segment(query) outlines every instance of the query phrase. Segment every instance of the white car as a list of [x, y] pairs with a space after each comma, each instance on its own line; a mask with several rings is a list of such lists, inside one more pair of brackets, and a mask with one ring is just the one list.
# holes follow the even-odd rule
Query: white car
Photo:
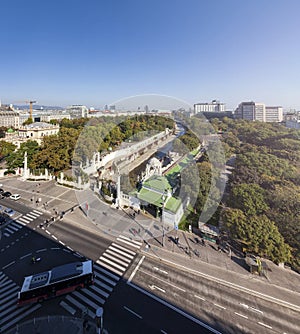
[[10, 197], [10, 199], [12, 199], [16, 201], [16, 200], [20, 199], [21, 196], [18, 194], [12, 194]]
[[5, 214], [9, 216], [13, 216], [16, 212], [12, 209], [10, 208], [6, 208], [4, 211]]

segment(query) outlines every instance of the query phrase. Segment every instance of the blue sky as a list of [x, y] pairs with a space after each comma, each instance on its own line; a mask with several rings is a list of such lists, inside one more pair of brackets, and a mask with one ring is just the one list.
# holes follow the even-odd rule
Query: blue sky
[[5, 103], [15, 103], [29, 98], [38, 100], [40, 104], [63, 105], [78, 103], [97, 107], [132, 95], [154, 93], [172, 96], [193, 103], [218, 99], [227, 104], [228, 108], [235, 108], [239, 102], [249, 100], [264, 102], [268, 105], [281, 105], [286, 108], [300, 108], [300, 0], [123, 0], [2, 0], [0, 6], [0, 99]]

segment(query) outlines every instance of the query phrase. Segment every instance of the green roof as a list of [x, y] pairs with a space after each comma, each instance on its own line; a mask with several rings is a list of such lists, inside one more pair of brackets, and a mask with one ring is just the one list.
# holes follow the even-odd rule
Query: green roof
[[153, 176], [144, 182], [143, 183], [143, 188], [152, 189], [157, 191], [161, 193], [162, 194], [168, 191], [171, 191], [172, 189], [166, 177], [162, 176], [158, 176], [156, 175], [154, 176]]
[[170, 197], [165, 205], [165, 209], [174, 213], [176, 213], [178, 210], [181, 204], [181, 200], [173, 197]]
[[7, 131], [7, 133], [14, 133], [16, 131], [14, 130], [11, 128], [10, 127]]
[[162, 202], [163, 202], [162, 198], [162, 194], [161, 194], [157, 192], [142, 188], [138, 194], [137, 197], [141, 200], [159, 207], [162, 207]]

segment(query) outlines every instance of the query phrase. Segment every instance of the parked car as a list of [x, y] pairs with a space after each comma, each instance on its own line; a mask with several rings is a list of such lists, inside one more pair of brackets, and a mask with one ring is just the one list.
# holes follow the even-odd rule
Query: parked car
[[10, 197], [12, 194], [11, 193], [7, 191], [7, 192], [2, 193], [2, 196], [5, 197]]
[[17, 200], [21, 198], [22, 197], [18, 194], [13, 194], [9, 197], [12, 199], [16, 201]]
[[7, 208], [4, 210], [5, 211], [3, 212], [9, 216], [13, 216], [16, 212], [12, 209], [11, 208]]

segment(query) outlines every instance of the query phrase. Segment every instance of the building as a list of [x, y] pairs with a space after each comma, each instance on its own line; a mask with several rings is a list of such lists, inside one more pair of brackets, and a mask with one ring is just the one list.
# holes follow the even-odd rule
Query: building
[[224, 103], [220, 103], [220, 101], [214, 100], [210, 103], [198, 103], [194, 104], [194, 113], [196, 114], [202, 112], [202, 113], [207, 112], [225, 112], [226, 110], [225, 104]]
[[257, 121], [266, 122], [266, 117], [265, 104], [261, 103], [257, 103], [252, 101], [250, 102], [244, 102], [240, 103], [235, 111], [235, 118], [239, 118], [252, 121]]
[[266, 106], [266, 122], [282, 122], [283, 120], [283, 108], [280, 106]]
[[50, 122], [52, 120], [58, 120], [67, 119], [71, 119], [71, 118], [70, 114], [59, 112], [57, 113], [53, 113], [41, 114], [40, 117], [40, 121], [43, 122]]
[[239, 118], [252, 121], [271, 122], [283, 122], [283, 108], [280, 106], [267, 106], [263, 103], [257, 103], [252, 101], [250, 102], [241, 102], [235, 111], [235, 118]]
[[82, 118], [88, 117], [88, 109], [86, 106], [82, 105], [71, 105], [66, 108], [66, 113], [70, 114], [71, 119]]
[[299, 130], [300, 128], [300, 119], [289, 119], [284, 123], [286, 123], [286, 127], [293, 129], [295, 129]]
[[18, 128], [20, 123], [19, 122], [19, 113], [5, 108], [1, 107], [0, 114], [0, 126], [10, 128], [8, 127]]
[[11, 130], [13, 129], [9, 129], [6, 134], [5, 138], [2, 138], [4, 141], [12, 143], [19, 148], [21, 144], [29, 140], [37, 141], [40, 146], [44, 136], [55, 135], [59, 132], [59, 125], [55, 125], [42, 122], [36, 122], [31, 124], [18, 127], [20, 128], [16, 131]]

